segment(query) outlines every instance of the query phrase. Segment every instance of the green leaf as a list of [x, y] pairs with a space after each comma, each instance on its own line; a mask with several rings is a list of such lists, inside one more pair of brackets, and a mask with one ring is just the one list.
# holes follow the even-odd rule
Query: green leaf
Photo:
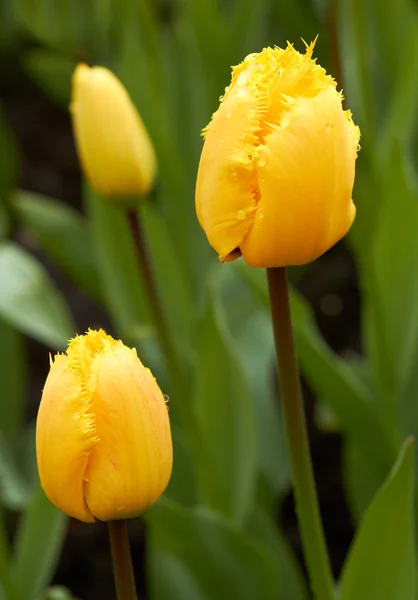
[[25, 356], [22, 337], [20, 333], [1, 319], [0, 320], [0, 378], [2, 389], [2, 395], [3, 399], [0, 403], [0, 431], [10, 443], [15, 438], [19, 431], [23, 419], [24, 405], [25, 378], [26, 374], [25, 363]]
[[52, 578], [59, 560], [61, 550], [65, 537], [68, 518], [50, 503], [39, 485], [27, 510], [22, 517], [17, 533], [14, 550], [13, 572], [20, 597], [26, 600], [32, 600], [38, 596], [50, 582]]
[[[309, 304], [295, 289], [290, 289], [290, 296], [293, 330], [296, 349], [302, 372], [317, 395], [319, 400], [329, 406], [337, 416], [343, 429], [352, 434], [369, 451], [375, 454], [375, 458], [384, 468], [388, 468], [392, 457], [392, 451], [386, 436], [386, 432], [378, 407], [374, 404], [369, 390], [352, 366], [337, 355], [329, 348], [319, 332], [315, 322], [313, 311]], [[268, 293], [264, 274], [241, 263], [239, 268], [241, 273], [265, 307], [269, 308]]]
[[13, 200], [13, 204], [17, 217], [34, 236], [41, 249], [77, 284], [95, 299], [99, 298], [99, 281], [87, 221], [76, 210], [57, 200], [29, 192], [18, 191]]
[[343, 570], [340, 589], [339, 600], [416, 600], [417, 584], [415, 532], [413, 510], [414, 468], [414, 454], [413, 443], [410, 439], [405, 444], [392, 471], [368, 508], [360, 525]]
[[190, 353], [190, 341], [193, 318], [193, 308], [191, 297], [190, 283], [185, 276], [184, 269], [179, 259], [176, 248], [173, 243], [170, 230], [162, 218], [160, 213], [150, 201], [144, 200], [138, 210], [142, 224], [147, 248], [149, 249], [150, 259], [162, 307], [174, 344], [179, 351]]
[[246, 526], [246, 530], [271, 553], [275, 561], [278, 592], [277, 598], [287, 600], [307, 600], [308, 593], [305, 581], [299, 564], [282, 532], [278, 529], [277, 524], [263, 509], [257, 508], [251, 515]]
[[64, 56], [42, 49], [37, 48], [26, 52], [24, 57], [25, 65], [29, 72], [39, 85], [54, 101], [67, 108], [70, 102], [71, 96], [71, 83], [72, 75], [76, 65], [75, 61]]
[[17, 466], [11, 449], [5, 438], [0, 433], [0, 504], [8, 508], [15, 510], [20, 510], [26, 507], [29, 497], [29, 489], [20, 472]]
[[390, 150], [388, 162], [378, 170], [381, 184], [380, 197], [381, 206], [378, 216], [377, 230], [369, 252], [363, 264], [362, 280], [365, 287], [364, 323], [367, 353], [370, 358], [374, 377], [382, 402], [385, 406], [386, 418], [395, 426], [398, 422], [398, 394], [415, 368], [413, 360], [418, 339], [418, 248], [416, 232], [418, 231], [418, 188], [412, 176], [409, 164], [398, 145]]
[[260, 469], [264, 477], [259, 483], [266, 481], [263, 491], [267, 501], [271, 500], [275, 508], [277, 503], [277, 495], [287, 493], [290, 487], [290, 468], [278, 393], [278, 385], [271, 318], [259, 304], [240, 275], [236, 261], [227, 266], [218, 264], [215, 270], [216, 274], [214, 282], [221, 299], [236, 352], [239, 357], [251, 390], [257, 429], [257, 437]]
[[252, 503], [257, 472], [257, 447], [255, 418], [252, 400], [245, 375], [234, 352], [218, 305], [209, 301], [205, 313], [196, 326], [196, 352], [195, 387], [192, 396], [199, 442], [196, 457], [199, 465], [197, 470], [204, 499], [209, 506], [237, 520], [242, 520]]
[[133, 242], [126, 211], [123, 206], [113, 204], [99, 197], [86, 184], [85, 189], [85, 201], [91, 229], [94, 249], [103, 296], [106, 301], [107, 307], [121, 337], [131, 341], [135, 330], [149, 324], [149, 312], [147, 304], [145, 290], [138, 272], [139, 267], [136, 256], [136, 250]]
[[65, 348], [68, 340], [75, 334], [75, 328], [65, 302], [40, 264], [30, 255], [15, 243], [9, 242], [3, 242], [0, 246], [0, 316], [20, 331], [35, 338], [49, 346], [60, 349]]
[[[147, 513], [147, 519], [150, 525], [149, 532], [152, 547], [160, 553], [174, 558], [177, 563], [174, 576], [188, 582], [186, 588], [174, 584], [177, 594], [165, 592], [173, 587], [168, 577], [174, 573], [151, 572], [152, 580], [151, 587], [153, 600], [187, 600], [230, 600], [235, 597], [244, 600], [253, 600], [258, 597], [267, 600], [276, 600], [278, 595], [275, 560], [265, 549], [239, 530], [229, 521], [223, 518], [218, 514], [204, 508], [194, 509], [184, 509], [165, 499], [161, 499], [156, 506]], [[158, 577], [163, 580], [157, 586], [154, 580]], [[200, 595], [194, 595], [197, 589]], [[159, 593], [154, 593], [157, 588]]]

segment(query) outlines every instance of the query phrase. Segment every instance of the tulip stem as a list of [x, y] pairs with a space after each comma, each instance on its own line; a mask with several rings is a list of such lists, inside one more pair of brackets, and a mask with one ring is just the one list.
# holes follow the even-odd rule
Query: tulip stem
[[139, 213], [136, 209], [127, 211], [132, 234], [137, 250], [138, 261], [155, 327], [156, 327], [165, 361], [172, 385], [174, 385], [180, 375], [181, 371], [176, 352], [172, 344], [170, 335], [159, 297], [153, 274], [141, 225]]
[[310, 452], [300, 381], [294, 347], [288, 291], [286, 267], [267, 268], [269, 292], [282, 398], [283, 410], [291, 465], [296, 507], [302, 542], [310, 583], [316, 600], [334, 600], [333, 579], [322, 526]]
[[113, 565], [115, 584], [117, 596], [117, 600], [137, 600], [134, 576], [131, 558], [128, 532], [127, 521], [125, 520], [108, 521], [108, 527]]

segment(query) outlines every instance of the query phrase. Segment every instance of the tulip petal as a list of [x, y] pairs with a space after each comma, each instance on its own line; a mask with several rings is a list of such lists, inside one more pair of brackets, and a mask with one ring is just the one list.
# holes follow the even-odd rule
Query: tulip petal
[[121, 83], [109, 70], [102, 67], [91, 68], [81, 63], [75, 70], [73, 81], [73, 96], [71, 104], [71, 110], [77, 146], [82, 164], [88, 178], [96, 190], [105, 197], [144, 195], [151, 187], [156, 171], [156, 160], [154, 150], [144, 125], [127, 92]]
[[85, 522], [93, 522], [95, 518], [85, 503], [83, 491], [83, 480], [90, 450], [98, 442], [94, 426], [94, 419], [89, 411], [89, 404], [77, 374], [69, 368], [67, 355], [56, 355], [45, 385], [37, 419], [36, 448], [39, 474], [42, 487], [52, 503], [67, 514]]
[[137, 515], [144, 510], [160, 496], [168, 484], [172, 467], [172, 445], [167, 407], [160, 389], [150, 371], [143, 367], [135, 351], [123, 346], [116, 346], [96, 356], [91, 366], [91, 377], [88, 385], [93, 390], [91, 400], [99, 441], [91, 451], [85, 475], [86, 480], [84, 489], [85, 499], [91, 513], [101, 520], [131, 517]]
[[214, 116], [208, 129], [200, 161], [196, 187], [196, 209], [199, 222], [207, 234], [210, 244], [218, 251], [221, 260], [227, 260], [230, 253], [237, 249], [252, 225], [257, 201], [254, 191], [254, 167], [258, 157], [255, 151], [259, 121], [256, 95], [250, 90], [236, 86], [231, 89]]
[[272, 267], [301, 264], [314, 260], [344, 236], [353, 222], [355, 211], [351, 198], [359, 136], [359, 131], [342, 108], [341, 97], [332, 85], [312, 97], [289, 99], [288, 109], [282, 116], [281, 121], [265, 139], [266, 165], [258, 169], [258, 182], [260, 197], [253, 226], [241, 244], [240, 249], [246, 261], [254, 267]]

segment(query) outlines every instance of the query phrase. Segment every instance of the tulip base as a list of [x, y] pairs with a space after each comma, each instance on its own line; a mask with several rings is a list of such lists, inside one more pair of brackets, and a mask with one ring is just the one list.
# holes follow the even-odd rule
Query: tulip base
[[316, 600], [333, 600], [334, 596], [332, 575], [323, 532], [313, 472], [302, 395], [293, 339], [286, 268], [267, 268], [269, 292], [281, 389], [283, 411], [291, 465], [296, 507], [304, 554], [311, 586]]
[[108, 521], [108, 527], [113, 565], [115, 584], [117, 596], [117, 600], [137, 600], [134, 576], [131, 558], [128, 531], [127, 520], [116, 520], [114, 521]]

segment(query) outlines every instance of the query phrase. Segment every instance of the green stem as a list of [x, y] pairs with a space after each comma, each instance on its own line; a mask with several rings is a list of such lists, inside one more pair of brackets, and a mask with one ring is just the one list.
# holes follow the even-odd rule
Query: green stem
[[137, 600], [130, 550], [127, 524], [127, 520], [116, 520], [114, 521], [108, 521], [108, 527], [113, 565], [115, 584], [117, 595], [117, 600]]
[[268, 282], [273, 325], [281, 388], [283, 409], [291, 464], [296, 507], [303, 548], [312, 589], [316, 600], [334, 600], [333, 580], [323, 532], [311, 460], [302, 396], [293, 340], [288, 291], [286, 267], [267, 269]]
[[181, 371], [181, 366], [175, 349], [172, 343], [170, 334], [164, 314], [153, 275], [141, 224], [139, 211], [133, 209], [128, 211], [128, 216], [132, 234], [137, 251], [137, 257], [153, 320], [155, 326], [157, 331], [165, 361], [172, 385], [178, 381]]

